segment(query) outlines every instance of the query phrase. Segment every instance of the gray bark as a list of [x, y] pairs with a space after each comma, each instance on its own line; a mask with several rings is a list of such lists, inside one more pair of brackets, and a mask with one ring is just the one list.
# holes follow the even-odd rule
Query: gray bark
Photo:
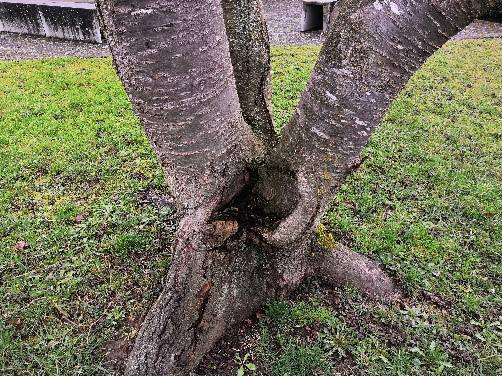
[[255, 154], [256, 143], [249, 127], [243, 120], [236, 88], [222, 13], [219, 0], [192, 1], [172, 0], [143, 0], [131, 1], [112, 0], [99, 2], [100, 11], [115, 64], [136, 112], [155, 151], [166, 173], [167, 178], [181, 209], [192, 212], [204, 207], [217, 206], [227, 201], [244, 185], [244, 173], [247, 164]]
[[224, 334], [227, 328], [242, 321], [270, 299], [287, 294], [306, 278], [318, 276], [330, 284], [350, 283], [372, 296], [385, 300], [400, 297], [391, 281], [375, 263], [342, 247], [332, 250], [318, 250], [312, 234], [331, 196], [360, 162], [359, 155], [390, 103], [421, 64], [450, 37], [479, 15], [500, 10], [501, 0], [476, 1], [472, 0], [345, 0], [323, 48], [312, 77], [296, 111], [277, 147], [270, 117], [269, 98], [270, 60], [260, 0], [154, 0], [99, 0], [99, 9], [117, 69], [149, 139], [164, 168], [182, 216], [173, 246], [173, 260], [163, 292], [145, 319], [128, 362], [126, 374], [132, 376], [187, 375]]
[[316, 256], [315, 268], [312, 274], [320, 279], [328, 285], [338, 286], [341, 284], [347, 284], [360, 290], [372, 297], [385, 301], [390, 301], [399, 299], [401, 295], [400, 291], [396, 288], [392, 280], [376, 263], [361, 255], [352, 251], [343, 245], [339, 245], [334, 249], [318, 249]]
[[265, 17], [261, 0], [222, 0], [222, 5], [237, 89], [244, 119], [252, 128], [266, 150], [275, 145], [277, 141], [277, 135], [274, 129], [271, 111], [271, 65], [269, 40]]
[[392, 101], [423, 62], [448, 40], [476, 18], [484, 14], [496, 12], [502, 4], [500, 0], [477, 1], [473, 0], [392, 0], [347, 0], [342, 2], [340, 13], [330, 30], [311, 78], [292, 119], [286, 127], [277, 150], [270, 157], [270, 165], [278, 165], [283, 170], [287, 167], [297, 178], [299, 191], [295, 209], [272, 233], [266, 233], [267, 239], [278, 247], [302, 237], [305, 232], [319, 221], [331, 197], [349, 174], [356, 170], [361, 162], [360, 153], [377, 126]]
[[191, 248], [191, 243], [176, 247], [174, 260], [167, 279], [167, 286], [149, 313], [145, 320], [127, 364], [126, 375], [184, 375], [197, 364], [225, 332], [227, 328], [245, 319], [254, 311], [258, 310], [263, 303], [263, 297], [270, 298], [274, 296], [276, 286], [272, 283], [271, 270], [267, 260], [254, 251], [242, 252], [241, 248], [228, 245], [225, 250], [217, 249], [207, 252]]

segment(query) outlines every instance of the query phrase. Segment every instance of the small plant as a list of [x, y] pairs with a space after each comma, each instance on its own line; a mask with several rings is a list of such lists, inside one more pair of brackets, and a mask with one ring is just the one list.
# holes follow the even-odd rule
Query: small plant
[[125, 313], [122, 307], [115, 307], [108, 313], [107, 318], [108, 322], [113, 325], [116, 325], [122, 321], [125, 317]]
[[255, 373], [254, 372], [257, 368], [255, 364], [249, 361], [248, 362], [250, 355], [251, 354], [247, 353], [241, 358], [240, 354], [237, 354], [234, 360], [239, 367], [237, 370], [237, 376], [244, 376], [248, 371], [251, 372]]

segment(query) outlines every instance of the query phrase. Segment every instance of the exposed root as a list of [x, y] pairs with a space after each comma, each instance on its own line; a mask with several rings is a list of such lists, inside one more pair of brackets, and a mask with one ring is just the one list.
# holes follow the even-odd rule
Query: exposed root
[[335, 249], [326, 250], [318, 247], [313, 274], [314, 277], [318, 277], [327, 284], [336, 286], [349, 284], [371, 297], [386, 302], [397, 300], [401, 297], [401, 293], [395, 285], [390, 277], [382, 270], [378, 264], [364, 256], [357, 253], [342, 245], [338, 245]]
[[374, 262], [344, 247], [329, 251], [321, 249], [312, 252], [314, 238], [307, 236], [305, 241], [282, 248], [275, 248], [265, 244], [254, 244], [249, 232], [241, 229], [237, 221], [229, 220], [210, 221], [210, 210], [199, 210], [182, 220], [173, 247], [175, 253], [164, 290], [146, 317], [126, 366], [126, 376], [188, 375], [229, 329], [245, 320], [274, 298], [286, 296], [308, 277], [317, 275], [330, 284], [341, 284], [350, 283], [362, 291], [378, 299], [387, 301], [399, 298], [399, 293], [390, 279]]

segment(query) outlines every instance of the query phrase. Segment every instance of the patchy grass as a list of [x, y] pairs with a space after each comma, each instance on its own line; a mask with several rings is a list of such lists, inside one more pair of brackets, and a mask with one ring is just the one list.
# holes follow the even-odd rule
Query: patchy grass
[[[502, 236], [502, 140], [502, 41], [453, 41], [435, 55], [414, 77], [389, 111], [382, 125], [364, 152], [364, 162], [361, 168], [341, 189], [324, 221], [323, 235], [328, 228], [336, 241], [341, 241], [381, 262], [407, 293], [407, 300], [398, 306], [383, 306], [371, 303], [351, 290], [325, 291], [315, 283], [290, 302], [277, 302], [270, 305], [260, 323], [260, 338], [254, 351], [263, 374], [274, 374], [279, 367], [281, 375], [323, 374], [410, 375], [500, 375], [502, 371], [501, 297], [500, 293]], [[312, 361], [307, 372], [301, 361], [305, 352], [316, 353], [320, 348], [319, 365]], [[298, 321], [299, 310], [319, 320]], [[313, 296], [324, 303], [313, 306], [304, 303]], [[324, 359], [329, 359], [330, 371], [323, 369]], [[303, 69], [311, 66], [302, 62]], [[282, 105], [283, 99], [274, 99]]]
[[299, 96], [305, 88], [319, 53], [319, 47], [315, 46], [290, 47], [286, 46], [278, 48], [272, 48], [272, 65], [273, 75], [272, 104], [275, 123], [278, 130], [281, 130], [288, 121], [291, 116], [293, 110], [299, 100]]
[[[265, 309], [251, 337], [244, 337], [240, 354], [249, 353], [258, 368], [254, 375], [497, 375], [501, 373], [500, 270], [502, 191], [501, 183], [502, 85], [502, 41], [453, 41], [432, 58], [414, 78], [390, 110], [385, 121], [368, 146], [362, 168], [342, 188], [324, 221], [323, 233], [329, 241], [341, 241], [381, 262], [407, 293], [407, 300], [398, 306], [383, 306], [368, 301], [349, 288], [327, 291], [313, 282], [288, 301], [273, 302]], [[174, 229], [174, 212], [158, 201], [167, 191], [159, 166], [134, 116], [108, 59], [57, 59], [38, 61], [0, 63], [0, 324], [0, 375], [101, 375], [114, 373], [104, 357], [104, 346], [118, 358], [126, 351], [109, 341], [134, 336], [138, 321], [157, 294], [169, 262], [168, 245]], [[314, 47], [274, 48], [274, 109], [279, 129], [287, 122], [319, 51]], [[229, 359], [236, 371], [233, 353]]]
[[141, 204], [148, 192], [166, 192], [162, 173], [151, 149], [131, 110], [125, 95], [108, 60], [55, 59], [20, 63], [0, 62], [0, 266], [2, 303], [0, 307], [0, 374], [90, 375], [104, 373], [100, 353], [105, 341], [116, 336], [127, 321], [133, 322], [142, 315], [158, 291], [169, 261], [166, 245], [173, 231], [172, 210], [149, 203]]

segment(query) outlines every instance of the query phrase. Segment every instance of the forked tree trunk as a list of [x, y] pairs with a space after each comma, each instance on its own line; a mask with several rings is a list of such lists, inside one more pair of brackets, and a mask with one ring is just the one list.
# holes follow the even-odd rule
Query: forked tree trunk
[[244, 320], [273, 298], [286, 295], [308, 277], [319, 277], [331, 284], [350, 283], [367, 293], [381, 299], [392, 299], [399, 295], [390, 280], [375, 263], [343, 247], [326, 251], [317, 245], [313, 233], [333, 193], [358, 165], [360, 152], [391, 102], [410, 77], [433, 52], [477, 16], [499, 10], [502, 0], [343, 0], [340, 14], [331, 28], [312, 77], [296, 111], [280, 140], [274, 132], [270, 109], [270, 54], [261, 0], [98, 0], [99, 9], [116, 67], [149, 139], [163, 167], [183, 218], [180, 222], [173, 246], [173, 260], [163, 292], [146, 317], [126, 366], [126, 374], [131, 376], [187, 375], [230, 327]]

